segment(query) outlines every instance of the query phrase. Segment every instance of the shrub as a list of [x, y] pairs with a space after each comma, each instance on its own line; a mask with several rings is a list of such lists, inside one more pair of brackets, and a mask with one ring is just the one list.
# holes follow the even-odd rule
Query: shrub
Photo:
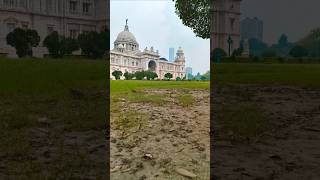
[[22, 57], [27, 56], [27, 55], [32, 56], [32, 47], [37, 47], [40, 41], [40, 37], [37, 32], [37, 31], [29, 29], [25, 29], [17, 28], [15, 30], [9, 33], [6, 37], [7, 44], [8, 44], [16, 49], [16, 54], [17, 52], [18, 57]]
[[167, 73], [163, 76], [168, 80], [169, 80], [174, 76], [170, 73]]
[[115, 78], [117, 80], [121, 78], [119, 77], [121, 77], [123, 73], [120, 71], [116, 70], [112, 72], [112, 74]]
[[77, 40], [70, 38], [66, 38], [62, 36], [59, 36], [58, 32], [54, 31], [55, 32], [50, 33], [45, 39], [43, 43], [44, 46], [47, 47], [50, 56], [54, 58], [58, 58], [62, 57], [66, 54], [72, 54], [73, 51], [78, 50], [79, 50], [79, 46]]
[[79, 44], [83, 54], [88, 57], [93, 58], [102, 58], [106, 53], [109, 47], [108, 43], [109, 41], [109, 33], [105, 32], [99, 32], [101, 33], [95, 32], [85, 32], [81, 34], [78, 37]]

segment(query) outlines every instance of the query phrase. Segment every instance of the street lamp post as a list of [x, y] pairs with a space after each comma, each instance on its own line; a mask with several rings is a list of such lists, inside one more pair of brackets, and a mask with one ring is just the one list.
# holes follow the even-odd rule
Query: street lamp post
[[228, 42], [228, 46], [229, 50], [228, 48], [228, 54], [230, 58], [231, 55], [231, 46], [233, 42], [233, 41], [230, 35], [229, 36], [227, 42]]

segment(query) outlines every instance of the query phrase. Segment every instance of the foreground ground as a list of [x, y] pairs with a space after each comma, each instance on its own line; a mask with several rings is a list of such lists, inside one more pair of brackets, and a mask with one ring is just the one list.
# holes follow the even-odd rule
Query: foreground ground
[[49, 60], [45, 59], [37, 60], [11, 60], [0, 59], [0, 66], [0, 158], [0, 179], [102, 179], [106, 179], [107, 159], [105, 128], [106, 129], [106, 113], [107, 102], [105, 61], [99, 60]]
[[212, 116], [213, 138], [212, 146], [213, 152], [212, 173], [213, 179], [228, 179], [232, 180], [239, 179], [251, 180], [266, 179], [289, 179], [287, 180], [298, 179], [313, 180], [320, 179], [320, 144], [320, 65], [304, 65], [298, 64], [294, 65], [268, 64], [219, 64], [215, 66], [211, 106], [213, 112]]
[[205, 180], [209, 179], [210, 140], [209, 133], [209, 82], [185, 82], [151, 81], [111, 81], [111, 141], [111, 179], [115, 180], [130, 179], [157, 179], [161, 180], [174, 179], [187, 179], [176, 171], [182, 169], [197, 175], [197, 179]]

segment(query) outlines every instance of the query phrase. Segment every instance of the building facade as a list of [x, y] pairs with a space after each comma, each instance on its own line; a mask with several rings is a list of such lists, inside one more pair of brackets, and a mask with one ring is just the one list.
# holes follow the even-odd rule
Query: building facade
[[241, 30], [241, 38], [242, 40], [249, 39], [256, 39], [260, 41], [263, 41], [263, 22], [256, 17], [252, 18], [248, 18], [248, 17], [241, 21], [241, 26], [240, 24]]
[[33, 49], [33, 55], [37, 57], [43, 57], [43, 55], [48, 53], [46, 48], [42, 47], [42, 43], [46, 36], [53, 31], [57, 31], [61, 35], [76, 38], [79, 33], [90, 31], [101, 31], [107, 29], [107, 16], [109, 5], [106, 0], [0, 0], [0, 54], [6, 54], [10, 57], [16, 57], [15, 49], [12, 47], [6, 44], [6, 37], [8, 33], [19, 27], [33, 29], [37, 31], [41, 39], [39, 46]]
[[211, 50], [214, 50], [216, 48], [220, 48], [224, 50], [227, 54], [231, 53], [240, 46], [240, 8], [241, 0], [213, 0], [213, 5], [211, 15], [212, 15], [211, 26]]
[[[119, 33], [114, 43], [114, 48], [110, 52], [110, 79], [114, 79], [111, 73], [117, 70], [123, 73], [127, 72], [132, 73], [139, 71], [145, 71], [149, 70], [157, 73], [159, 79], [164, 79], [164, 75], [167, 73], [171, 73], [174, 79], [178, 77], [182, 78], [185, 77], [185, 58], [183, 50], [181, 48], [177, 51], [176, 56], [174, 62], [167, 61], [163, 58], [160, 58], [159, 52], [157, 49], [156, 52], [152, 46], [149, 50], [147, 47], [141, 52], [139, 48], [139, 44], [136, 40], [135, 36], [130, 32], [127, 23], [124, 29], [125, 30]], [[124, 77], [121, 78], [124, 79]]]

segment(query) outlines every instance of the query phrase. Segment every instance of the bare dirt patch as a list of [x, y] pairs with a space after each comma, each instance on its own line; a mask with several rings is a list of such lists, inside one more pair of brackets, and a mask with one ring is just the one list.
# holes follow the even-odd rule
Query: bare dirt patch
[[[150, 95], [161, 97], [162, 103], [151, 101], [144, 101], [132, 102], [123, 96], [117, 106], [122, 112], [111, 112], [111, 135], [110, 139], [111, 155], [111, 179], [117, 180], [128, 179], [185, 179], [180, 173], [185, 173], [185, 169], [189, 175], [196, 174], [198, 179], [209, 179], [210, 140], [209, 133], [210, 124], [209, 119], [209, 90], [184, 90], [165, 89], [161, 90], [145, 90], [143, 93], [145, 97]], [[193, 102], [186, 106], [185, 102], [190, 102], [191, 97]], [[125, 129], [125, 121], [128, 125]], [[132, 125], [132, 121], [137, 123]]]
[[[214, 88], [212, 96], [213, 123], [212, 127], [214, 128], [212, 145], [213, 153], [213, 160], [212, 165], [213, 179], [235, 180], [236, 179], [256, 180], [271, 179], [312, 179], [310, 180], [320, 179], [320, 92], [320, 88], [307, 88], [287, 86], [230, 85], [219, 85]], [[226, 113], [238, 112], [244, 106], [256, 107], [255, 109], [245, 112], [250, 114], [253, 111], [259, 112], [261, 116], [248, 116], [243, 112], [236, 115], [248, 121], [252, 125], [263, 120], [265, 123], [261, 128], [254, 136], [235, 132], [225, 123], [230, 122], [230, 118]], [[226, 107], [229, 111], [219, 108], [220, 107]], [[259, 121], [253, 121], [256, 117]]]

